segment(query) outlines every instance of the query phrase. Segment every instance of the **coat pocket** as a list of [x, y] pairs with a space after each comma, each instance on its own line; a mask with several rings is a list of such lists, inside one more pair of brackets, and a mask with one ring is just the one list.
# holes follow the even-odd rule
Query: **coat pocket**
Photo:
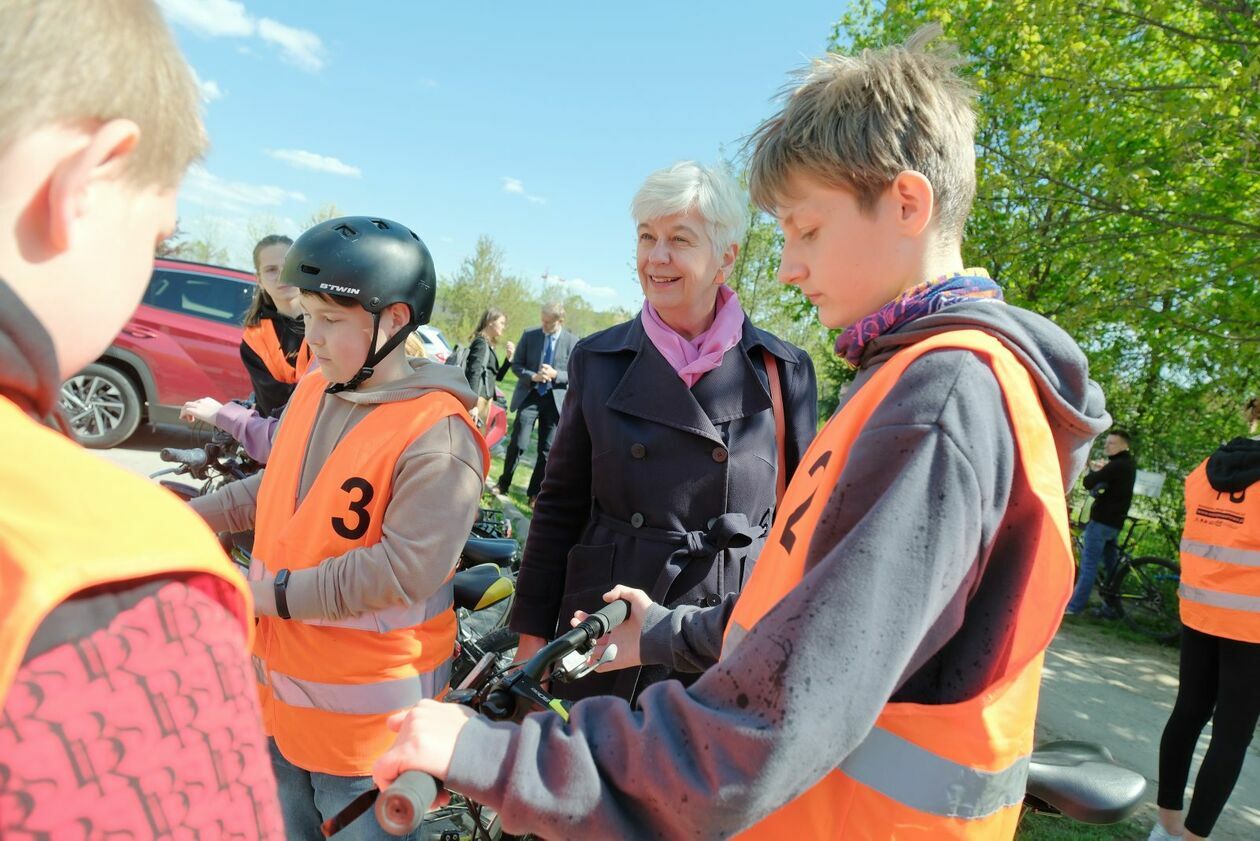
[[613, 578], [613, 564], [615, 544], [578, 545], [569, 550], [564, 591], [557, 623], [557, 632], [569, 631], [569, 622], [575, 610], [582, 610], [591, 613], [605, 605], [601, 597], [615, 585]]

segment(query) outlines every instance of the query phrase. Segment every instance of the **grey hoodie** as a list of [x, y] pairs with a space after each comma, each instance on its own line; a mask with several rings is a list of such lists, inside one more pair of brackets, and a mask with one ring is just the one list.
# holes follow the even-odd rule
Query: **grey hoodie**
[[[758, 622], [728, 658], [715, 662], [732, 601], [711, 608], [651, 609], [643, 638], [643, 660], [706, 672], [688, 689], [673, 680], [648, 687], [634, 709], [618, 698], [593, 698], [575, 704], [568, 724], [552, 714], [531, 714], [521, 726], [471, 719], [459, 737], [446, 784], [498, 810], [505, 829], [558, 839], [725, 838], [751, 825], [818, 782], [863, 740], [887, 701], [945, 704], [972, 698], [998, 668], [1015, 613], [1014, 599], [1034, 558], [1027, 488], [996, 379], [988, 367], [967, 350], [939, 350], [914, 362], [871, 417], [857, 441], [812, 537], [804, 580]], [[1069, 336], [1039, 316], [1002, 303], [962, 302], [872, 342], [849, 396], [898, 348], [944, 330], [979, 327], [1011, 347], [1032, 372], [1051, 423], [1066, 485], [1081, 472], [1091, 440], [1110, 425], [1099, 387], [1088, 379], [1086, 359]]]
[[[294, 619], [341, 619], [368, 611], [421, 601], [434, 593], [454, 568], [477, 512], [484, 476], [479, 448], [471, 429], [459, 420], [445, 418], [407, 447], [394, 469], [392, 495], [384, 515], [382, 541], [324, 561], [316, 567], [292, 572], [288, 592], [289, 611]], [[470, 408], [476, 400], [459, 368], [411, 358], [411, 376], [371, 388], [322, 395], [302, 465], [298, 497], [301, 502], [336, 444], [379, 404], [412, 399], [429, 391], [447, 391]], [[263, 472], [225, 486], [215, 494], [192, 500], [193, 508], [216, 530], [242, 531], [252, 529]], [[282, 415], [276, 436], [284, 436], [286, 415]]]

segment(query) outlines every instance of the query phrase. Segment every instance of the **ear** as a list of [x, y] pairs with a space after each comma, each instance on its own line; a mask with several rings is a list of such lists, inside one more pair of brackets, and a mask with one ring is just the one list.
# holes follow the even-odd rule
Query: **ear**
[[140, 128], [131, 120], [115, 119], [102, 124], [88, 135], [86, 144], [64, 159], [54, 168], [48, 186], [49, 207], [48, 230], [51, 244], [60, 251], [68, 249], [72, 242], [77, 222], [89, 211], [90, 191], [93, 186], [104, 181], [113, 181], [122, 177], [140, 137]]
[[410, 309], [406, 304], [395, 303], [389, 305], [381, 314], [381, 326], [389, 336], [394, 335], [407, 326], [410, 320]]
[[740, 248], [739, 243], [731, 243], [721, 256], [721, 262], [715, 282], [719, 284], [724, 283], [730, 272], [739, 254]]
[[896, 224], [904, 235], [915, 237], [921, 235], [932, 222], [934, 210], [934, 192], [930, 182], [924, 174], [913, 170], [905, 170], [898, 174], [890, 186], [889, 191]]

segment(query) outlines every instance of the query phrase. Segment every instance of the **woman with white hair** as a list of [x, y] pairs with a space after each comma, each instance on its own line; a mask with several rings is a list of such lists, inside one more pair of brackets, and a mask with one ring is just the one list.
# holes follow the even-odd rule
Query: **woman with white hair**
[[[803, 351], [752, 325], [726, 281], [737, 258], [746, 223], [746, 201], [729, 175], [691, 162], [681, 162], [648, 176], [630, 206], [637, 226], [637, 270], [646, 301], [637, 317], [579, 341], [569, 361], [569, 387], [525, 548], [511, 624], [522, 636], [520, 654], [525, 657], [568, 626], [575, 609], [591, 611], [603, 606], [602, 595], [618, 583], [640, 588], [662, 605], [717, 605], [740, 591], [751, 570], [775, 512], [777, 481], [787, 482], [816, 431], [816, 383], [811, 361]], [[657, 666], [590, 675], [577, 683], [551, 687], [562, 698], [612, 693], [630, 699], [649, 683], [669, 677], [694, 678], [700, 666], [674, 662], [674, 670]]]

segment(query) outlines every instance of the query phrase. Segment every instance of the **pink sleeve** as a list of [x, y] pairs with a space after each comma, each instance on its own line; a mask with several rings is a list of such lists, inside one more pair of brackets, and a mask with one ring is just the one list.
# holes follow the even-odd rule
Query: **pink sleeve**
[[265, 464], [268, 459], [278, 418], [263, 418], [255, 411], [235, 403], [228, 402], [221, 407], [215, 415], [215, 425], [233, 436], [253, 459]]

